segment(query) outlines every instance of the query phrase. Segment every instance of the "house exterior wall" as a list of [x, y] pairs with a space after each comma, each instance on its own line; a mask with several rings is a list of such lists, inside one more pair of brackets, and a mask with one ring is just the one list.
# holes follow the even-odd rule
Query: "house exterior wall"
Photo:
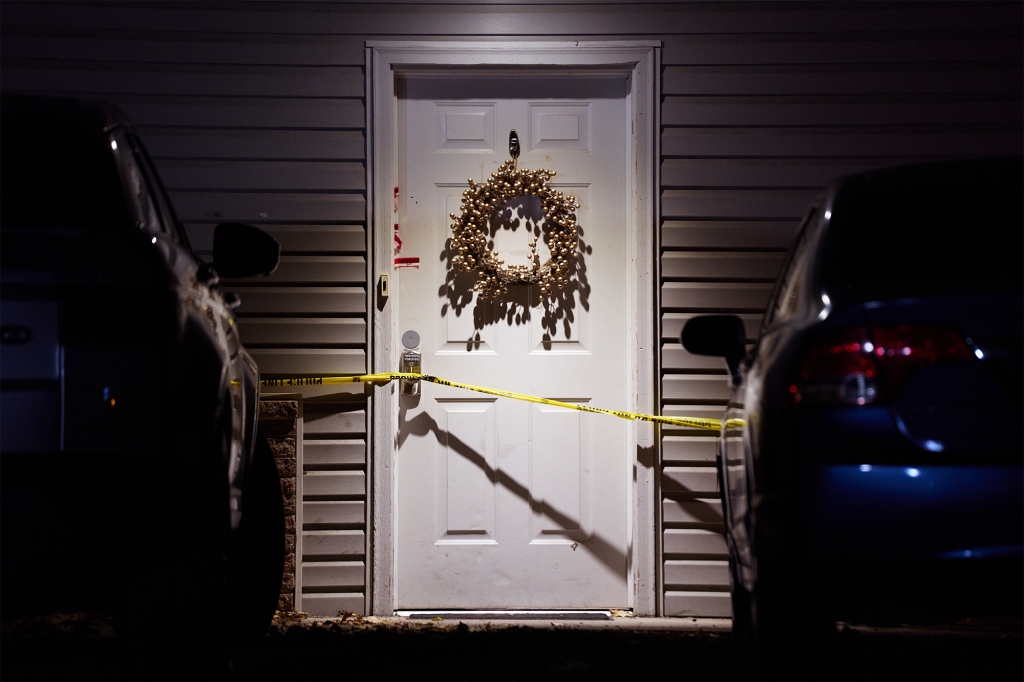
[[[372, 289], [368, 274], [364, 44], [367, 39], [570, 40], [662, 39], [661, 95], [661, 406], [666, 415], [720, 416], [728, 393], [723, 364], [687, 354], [677, 342], [681, 325], [692, 315], [710, 312], [741, 314], [753, 342], [771, 284], [799, 218], [819, 187], [845, 173], [910, 161], [1024, 152], [1022, 89], [1024, 10], [1019, 2], [579, 3], [567, 2], [498, 4], [285, 3], [4, 2], [0, 6], [0, 85], [4, 90], [101, 98], [117, 103], [137, 123], [199, 255], [210, 256], [213, 226], [225, 220], [247, 221], [271, 231], [283, 244], [282, 266], [272, 277], [229, 283], [239, 293], [242, 336], [266, 377], [365, 372]], [[365, 393], [305, 388], [297, 481], [299, 540], [297, 607], [324, 615], [367, 609], [367, 426]], [[728, 578], [721, 528], [712, 433], [666, 428], [662, 430], [659, 586], [665, 615], [729, 615]]]

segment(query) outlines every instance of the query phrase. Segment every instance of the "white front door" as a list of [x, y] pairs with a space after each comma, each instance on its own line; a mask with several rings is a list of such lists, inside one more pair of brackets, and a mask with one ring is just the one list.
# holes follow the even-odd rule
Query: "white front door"
[[[494, 75], [405, 77], [397, 83], [400, 203], [397, 214], [402, 258], [419, 257], [419, 267], [398, 269], [399, 337], [409, 330], [419, 333], [423, 372], [457, 381], [613, 409], [626, 409], [635, 322], [627, 317], [628, 195], [630, 184], [628, 158], [627, 81], [621, 76], [519, 78]], [[631, 463], [627, 447], [629, 423], [610, 417], [493, 397], [424, 383], [419, 398], [400, 397], [397, 464], [396, 587], [398, 608], [628, 608], [629, 604]], [[544, 297], [536, 287], [516, 286], [497, 301], [480, 301], [471, 290], [477, 276], [457, 271], [451, 264], [449, 212], [458, 215], [467, 177], [483, 183], [507, 158], [509, 129], [517, 130], [522, 150], [518, 167], [554, 169], [552, 187], [577, 197], [580, 253], [571, 286]], [[491, 220], [491, 238], [507, 264], [525, 262], [530, 238], [543, 234], [543, 213], [536, 199], [513, 200]], [[541, 236], [537, 247], [542, 262], [549, 256]]]

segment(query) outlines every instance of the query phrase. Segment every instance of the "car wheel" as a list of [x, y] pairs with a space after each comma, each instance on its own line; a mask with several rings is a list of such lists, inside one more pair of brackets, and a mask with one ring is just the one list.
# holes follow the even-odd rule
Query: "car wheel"
[[753, 592], [746, 592], [751, 636], [759, 644], [778, 644], [788, 641], [794, 642], [823, 641], [835, 634], [835, 621], [826, 605], [822, 592], [811, 578], [800, 579], [795, 577], [785, 580], [757, 580]]
[[278, 604], [283, 573], [285, 552], [285, 527], [283, 501], [275, 459], [265, 436], [257, 432], [251, 468], [246, 477], [242, 497], [242, 516], [238, 527], [232, 532], [229, 563], [230, 604], [234, 636], [239, 639], [249, 639], [264, 633], [270, 624]]
[[[170, 676], [215, 678], [227, 675], [230, 664], [230, 632], [224, 619], [212, 618], [205, 614], [223, 612], [227, 606], [227, 555], [230, 527], [227, 478], [224, 466], [223, 422], [212, 429], [182, 429], [181, 440], [175, 450], [178, 462], [153, 471], [149, 486], [129, 500], [143, 499], [128, 510], [132, 531], [150, 539], [137, 543], [137, 549], [126, 557], [128, 571], [119, 616], [126, 638], [133, 672], [146, 673], [159, 668]], [[199, 422], [201, 415], [189, 415]]]

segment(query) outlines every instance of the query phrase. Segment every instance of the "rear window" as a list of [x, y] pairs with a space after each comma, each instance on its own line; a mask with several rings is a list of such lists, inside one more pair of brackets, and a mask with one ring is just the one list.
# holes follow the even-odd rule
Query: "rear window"
[[97, 120], [73, 114], [5, 109], [0, 122], [0, 228], [86, 228], [104, 230], [120, 229], [129, 221], [124, 196], [110, 145], [110, 139], [102, 130]]
[[1017, 159], [953, 163], [882, 172], [850, 181], [836, 196], [822, 254], [822, 277], [825, 288], [836, 302], [853, 303], [904, 298], [1009, 291], [1017, 293], [1024, 289], [1024, 161]]

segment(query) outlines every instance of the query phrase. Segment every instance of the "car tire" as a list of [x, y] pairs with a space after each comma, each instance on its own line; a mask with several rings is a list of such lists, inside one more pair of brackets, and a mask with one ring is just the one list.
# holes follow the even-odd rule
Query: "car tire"
[[[210, 618], [209, 613], [222, 613], [228, 607], [227, 560], [230, 526], [228, 486], [223, 454], [227, 445], [222, 419], [214, 420], [216, 429], [183, 429], [176, 451], [179, 462], [153, 474], [151, 487], [145, 489], [147, 505], [133, 504], [134, 532], [148, 534], [154, 541], [140, 544], [148, 549], [143, 553], [125, 557], [129, 574], [125, 581], [118, 619], [126, 639], [131, 673], [151, 675], [153, 670], [162, 670], [171, 678], [222, 678], [230, 672], [230, 630], [224, 618]], [[193, 414], [189, 417], [199, 421], [202, 414]]]
[[271, 623], [279, 601], [285, 558], [285, 532], [284, 509], [279, 477], [274, 456], [265, 436], [257, 431], [251, 468], [246, 477], [242, 497], [242, 514], [239, 526], [232, 532], [229, 562], [230, 607], [233, 635], [236, 641], [251, 639], [263, 634]]
[[753, 637], [752, 609], [752, 602], [750, 593], [743, 585], [739, 578], [739, 572], [736, 560], [731, 556], [729, 562], [733, 620], [732, 630], [733, 636], [739, 639], [748, 640]]
[[773, 646], [786, 642], [823, 642], [835, 634], [835, 621], [813, 579], [794, 579], [774, 581], [757, 580], [752, 592], [746, 593], [751, 637], [759, 646], [768, 645]]

